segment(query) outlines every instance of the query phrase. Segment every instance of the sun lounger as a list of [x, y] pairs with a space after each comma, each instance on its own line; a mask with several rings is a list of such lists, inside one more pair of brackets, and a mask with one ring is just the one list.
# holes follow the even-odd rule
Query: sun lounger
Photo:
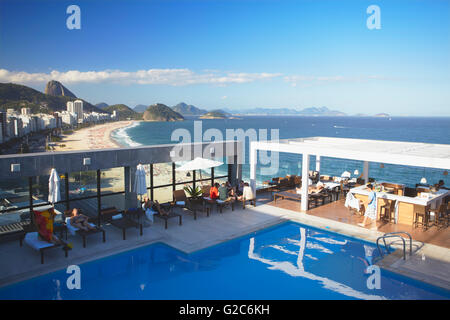
[[22, 222], [17, 222], [5, 225], [1, 225], [0, 228], [0, 238], [1, 240], [16, 239], [18, 238], [20, 242], [21, 247], [22, 246], [22, 242], [24, 237], [26, 233], [26, 228], [30, 226], [30, 222], [24, 222], [26, 221]]
[[[274, 194], [274, 203], [276, 203], [277, 198], [286, 199], [297, 200], [301, 201], [301, 194], [299, 194], [294, 191], [282, 191]], [[310, 206], [313, 202], [315, 208], [317, 205], [317, 198], [313, 197], [310, 196], [312, 195], [309, 195], [308, 200], [308, 206]]]
[[80, 229], [76, 227], [71, 224], [71, 217], [67, 217], [65, 223], [66, 227], [68, 231], [71, 235], [78, 235], [82, 237], [83, 241], [83, 247], [86, 248], [86, 237], [90, 235], [95, 234], [102, 233], [102, 238], [104, 243], [106, 241], [105, 232], [106, 231], [102, 228], [97, 226], [92, 223], [88, 223], [96, 229], [84, 230]]
[[55, 248], [62, 247], [65, 253], [65, 257], [67, 258], [68, 256], [68, 252], [69, 248], [68, 248], [66, 243], [61, 240], [60, 239], [61, 243], [56, 244], [45, 241], [39, 239], [38, 232], [30, 232], [26, 234], [24, 238], [24, 242], [29, 246], [35, 250], [40, 252], [41, 258], [41, 264], [45, 263], [44, 262], [44, 252], [50, 249]]
[[121, 229], [123, 236], [123, 240], [126, 240], [126, 230], [130, 228], [140, 228], [140, 236], [144, 235], [143, 234], [143, 224], [132, 219], [132, 214], [127, 211], [120, 211], [115, 208], [116, 207], [112, 207], [107, 209], [103, 209], [101, 212], [101, 216], [103, 221], [109, 223], [115, 227]]
[[169, 204], [163, 205], [165, 204], [161, 204], [162, 209], [163, 209], [169, 213], [166, 215], [160, 214], [162, 213], [158, 211], [158, 213], [154, 215], [154, 216], [164, 220], [165, 222], [165, 229], [169, 228], [168, 227], [168, 220], [172, 218], [179, 218], [179, 225], [182, 225], [182, 215], [173, 212], [173, 205]]

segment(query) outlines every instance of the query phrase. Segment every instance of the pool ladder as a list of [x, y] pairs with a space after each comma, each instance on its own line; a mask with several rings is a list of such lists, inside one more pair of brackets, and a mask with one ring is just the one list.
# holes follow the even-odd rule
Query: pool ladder
[[412, 239], [411, 235], [407, 232], [403, 231], [398, 231], [400, 232], [394, 232], [386, 233], [382, 236], [378, 237], [376, 242], [381, 258], [384, 255], [382, 250], [379, 245], [379, 240], [383, 240], [385, 248], [388, 252], [388, 247], [386, 243], [386, 238], [399, 238], [402, 240], [403, 244], [403, 259], [406, 260], [406, 244], [405, 239], [400, 235], [402, 234], [407, 235], [409, 238], [409, 244], [410, 250], [409, 254], [411, 257], [412, 253]]

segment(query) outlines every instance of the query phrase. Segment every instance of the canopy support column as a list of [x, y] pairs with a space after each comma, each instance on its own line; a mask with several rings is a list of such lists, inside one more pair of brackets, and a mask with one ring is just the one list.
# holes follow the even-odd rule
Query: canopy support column
[[250, 166], [250, 185], [255, 196], [256, 198], [256, 172], [257, 154], [257, 150], [255, 145], [253, 141], [252, 143], [251, 141], [249, 158]]
[[320, 169], [321, 161], [321, 157], [317, 155], [316, 156], [316, 166], [315, 171], [319, 172], [319, 176], [320, 174]]
[[303, 154], [302, 157], [302, 178], [301, 199], [301, 211], [306, 212], [308, 209], [308, 197], [309, 177], [309, 170], [310, 158], [309, 154]]
[[363, 168], [363, 178], [366, 184], [369, 182], [369, 163], [368, 161], [364, 161]]

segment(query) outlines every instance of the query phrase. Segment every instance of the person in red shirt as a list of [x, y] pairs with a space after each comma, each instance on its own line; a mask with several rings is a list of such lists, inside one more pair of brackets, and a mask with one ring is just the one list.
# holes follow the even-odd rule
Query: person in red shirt
[[210, 198], [214, 200], [215, 198], [216, 200], [219, 196], [218, 189], [219, 185], [220, 184], [216, 183], [210, 188]]

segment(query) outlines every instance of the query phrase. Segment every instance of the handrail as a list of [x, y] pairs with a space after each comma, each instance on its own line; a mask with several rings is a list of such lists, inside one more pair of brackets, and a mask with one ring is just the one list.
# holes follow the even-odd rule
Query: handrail
[[382, 256], [384, 255], [379, 245], [379, 240], [383, 239], [384, 243], [385, 243], [385, 247], [387, 246], [385, 240], [385, 238], [392, 238], [397, 237], [401, 239], [403, 243], [403, 259], [406, 260], [406, 243], [404, 238], [399, 235], [393, 234], [391, 235], [384, 235], [380, 237], [378, 237], [376, 242], [380, 255]]
[[395, 232], [386, 233], [383, 235], [395, 235], [404, 234], [408, 236], [409, 237], [410, 251], [409, 253], [411, 257], [412, 253], [412, 237], [408, 232], [404, 231], [399, 231]]

